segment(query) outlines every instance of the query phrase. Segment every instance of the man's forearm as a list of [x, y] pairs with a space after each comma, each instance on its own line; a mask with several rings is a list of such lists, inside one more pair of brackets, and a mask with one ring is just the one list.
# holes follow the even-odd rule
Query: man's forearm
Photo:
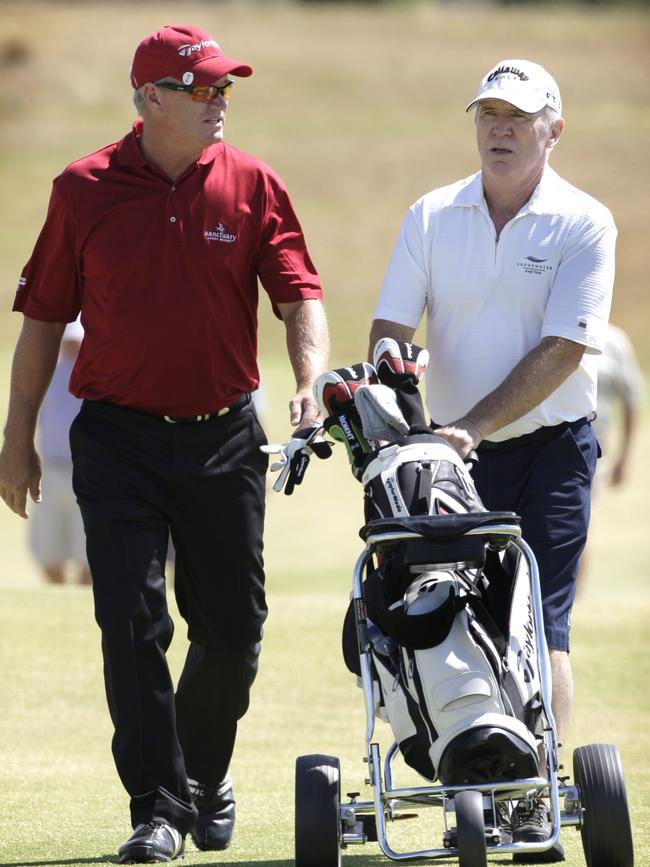
[[25, 318], [22, 330], [17, 343], [12, 366], [10, 396], [7, 420], [4, 432], [6, 440], [18, 441], [33, 440], [40, 406], [55, 369], [61, 338], [66, 324], [42, 322]]
[[296, 395], [292, 400], [290, 406], [290, 418], [292, 424], [308, 424], [313, 422], [318, 415], [318, 410], [311, 392], [314, 380], [327, 368], [329, 357], [329, 339], [325, 309], [319, 300], [308, 300], [287, 305], [279, 305], [286, 329], [287, 350], [296, 380]]
[[584, 346], [559, 338], [545, 338], [518, 363], [500, 385], [480, 401], [462, 417], [436, 429], [437, 433], [446, 438], [463, 457], [479, 445], [481, 441], [492, 433], [521, 417], [538, 405], [557, 389], [577, 368], [584, 351]]
[[552, 394], [579, 366], [585, 347], [572, 341], [559, 338], [545, 338], [519, 362], [501, 384], [472, 408], [464, 417], [480, 431], [482, 438], [523, 416]]
[[329, 338], [324, 307], [318, 300], [302, 302], [294, 309], [287, 313], [285, 319], [287, 349], [294, 373], [298, 391], [311, 387], [315, 378], [326, 369], [329, 357]]
[[4, 433], [4, 442], [0, 451], [0, 496], [11, 510], [23, 518], [27, 518], [26, 500], [28, 491], [34, 501], [40, 500], [40, 462], [34, 446], [34, 436], [39, 409], [55, 368], [64, 324], [40, 322], [25, 318], [14, 356], [11, 381], [11, 390], [7, 422]]
[[626, 402], [623, 407], [622, 424], [622, 428], [617, 456], [612, 466], [610, 478], [610, 484], [616, 486], [620, 484], [624, 481], [630, 461], [631, 449], [635, 434], [638, 413], [635, 407]]
[[368, 361], [372, 364], [374, 347], [379, 340], [384, 337], [391, 338], [401, 341], [410, 342], [412, 337], [415, 332], [414, 328], [383, 319], [375, 319], [372, 324], [370, 333], [368, 355]]

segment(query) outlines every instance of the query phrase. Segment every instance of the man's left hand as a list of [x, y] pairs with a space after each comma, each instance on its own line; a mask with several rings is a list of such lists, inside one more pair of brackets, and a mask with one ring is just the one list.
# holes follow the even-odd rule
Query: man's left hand
[[444, 438], [452, 445], [464, 460], [471, 450], [476, 449], [482, 440], [483, 436], [479, 428], [467, 419], [463, 418], [433, 430], [435, 434]]
[[316, 402], [310, 389], [308, 393], [300, 392], [293, 396], [289, 402], [290, 418], [290, 424], [300, 430], [312, 427], [318, 420], [320, 416], [320, 411]]

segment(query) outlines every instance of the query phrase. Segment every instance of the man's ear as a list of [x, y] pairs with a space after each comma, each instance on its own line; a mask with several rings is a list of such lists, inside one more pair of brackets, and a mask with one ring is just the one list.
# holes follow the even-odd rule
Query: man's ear
[[145, 105], [153, 109], [160, 106], [159, 96], [158, 91], [153, 83], [148, 83], [143, 86], [143, 97]]
[[549, 132], [548, 143], [547, 145], [550, 150], [556, 145], [565, 127], [565, 122], [563, 118], [560, 117], [555, 119], [551, 125]]

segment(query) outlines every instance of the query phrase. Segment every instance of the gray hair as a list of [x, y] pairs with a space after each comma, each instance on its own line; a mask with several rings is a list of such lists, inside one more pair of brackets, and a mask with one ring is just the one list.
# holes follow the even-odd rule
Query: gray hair
[[560, 117], [560, 113], [556, 109], [552, 107], [547, 105], [543, 109], [546, 122], [549, 129], [556, 120]]
[[[545, 106], [543, 116], [545, 121], [547, 133], [550, 134], [551, 129], [555, 121], [561, 117], [560, 113], [554, 108], [549, 105]], [[552, 150], [557, 143], [557, 139], [553, 142], [547, 144], [547, 149], [548, 151]]]
[[143, 88], [138, 88], [133, 91], [133, 102], [137, 112], [139, 116], [143, 117], [144, 105], [144, 99]]
[[[134, 90], [132, 99], [137, 112], [141, 117], [144, 116], [145, 105], [144, 94], [144, 87], [139, 88]], [[171, 77], [167, 77], [159, 81], [167, 83], [181, 84], [181, 82]]]

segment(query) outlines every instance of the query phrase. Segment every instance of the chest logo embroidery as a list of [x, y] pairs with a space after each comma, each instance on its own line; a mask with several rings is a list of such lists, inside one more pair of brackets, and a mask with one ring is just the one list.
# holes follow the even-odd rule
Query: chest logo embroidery
[[223, 224], [221, 222], [213, 229], [208, 229], [204, 230], [204, 237], [207, 241], [211, 242], [215, 241], [229, 244], [235, 242], [237, 238], [237, 235], [227, 231]]
[[525, 273], [539, 275], [554, 269], [553, 264], [546, 264], [548, 260], [529, 255], [516, 262], [517, 267], [522, 269]]

